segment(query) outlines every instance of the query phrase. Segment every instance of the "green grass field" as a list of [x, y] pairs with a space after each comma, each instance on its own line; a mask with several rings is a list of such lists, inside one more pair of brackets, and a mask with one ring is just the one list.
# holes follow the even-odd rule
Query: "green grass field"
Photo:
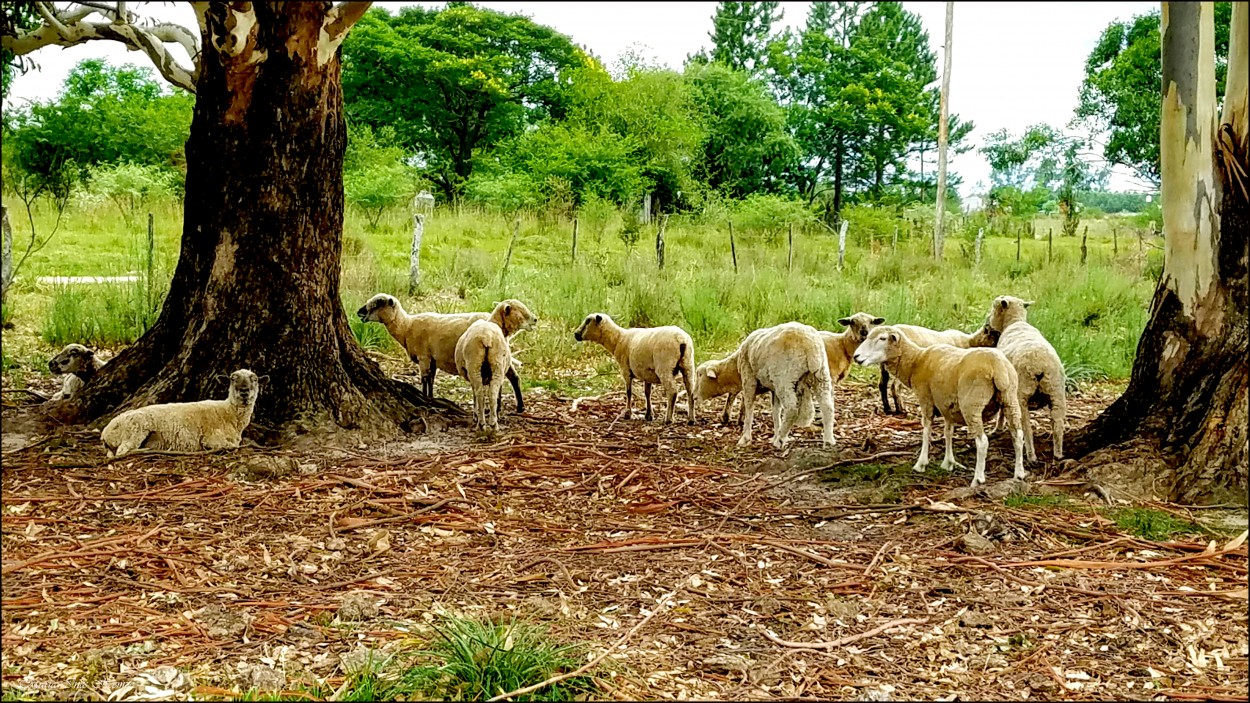
[[[366, 231], [364, 217], [349, 210], [346, 221], [342, 287], [344, 307], [352, 311], [376, 292], [396, 294], [409, 312], [486, 310], [503, 297], [521, 298], [542, 319], [538, 327], [514, 340], [528, 384], [558, 387], [576, 379], [598, 387], [615, 381], [614, 363], [599, 346], [574, 342], [572, 332], [588, 312], [606, 312], [625, 326], [681, 325], [694, 336], [698, 362], [728, 353], [752, 329], [793, 320], [836, 332], [836, 319], [861, 310], [898, 322], [972, 330], [982, 322], [994, 296], [1007, 293], [1034, 300], [1029, 319], [1048, 336], [1076, 381], [1127, 378], [1161, 262], [1161, 251], [1122, 228], [1115, 255], [1107, 221], [1091, 220], [1087, 264], [1080, 264], [1080, 239], [1055, 236], [1051, 261], [1046, 240], [1022, 240], [1019, 262], [1014, 238], [986, 237], [980, 265], [974, 262], [973, 232], [950, 233], [943, 264], [931, 260], [928, 238], [901, 239], [896, 248], [850, 229], [843, 271], [837, 268], [837, 238], [822, 228], [796, 228], [793, 270], [788, 270], [786, 238], [737, 232], [738, 271], [734, 272], [727, 227], [695, 217], [673, 216], [666, 229], [666, 267], [658, 271], [654, 249], [655, 225], [647, 226], [632, 249], [618, 235], [621, 220], [579, 224], [577, 260], [571, 258], [572, 222], [547, 216], [523, 215], [506, 277], [503, 273], [514, 217], [441, 207], [425, 226], [422, 287], [414, 297], [406, 293], [411, 220], [402, 209], [386, 213], [377, 229]], [[166, 201], [153, 208], [156, 222], [153, 291], [146, 286], [146, 222], [128, 226], [117, 211], [106, 206], [70, 208], [52, 241], [22, 266], [5, 310], [4, 366], [19, 384], [22, 374], [46, 369], [46, 359], [71, 340], [116, 349], [135, 339], [153, 320], [176, 261], [181, 232], [179, 203]], [[39, 276], [112, 276], [139, 273], [140, 283], [53, 285], [36, 283]], [[379, 325], [352, 324], [365, 346], [391, 353], [398, 351]], [[30, 236], [24, 211], [11, 207], [17, 260]], [[40, 233], [52, 230], [52, 213], [38, 212], [35, 220]], [[876, 371], [854, 369], [859, 378], [875, 378]]]

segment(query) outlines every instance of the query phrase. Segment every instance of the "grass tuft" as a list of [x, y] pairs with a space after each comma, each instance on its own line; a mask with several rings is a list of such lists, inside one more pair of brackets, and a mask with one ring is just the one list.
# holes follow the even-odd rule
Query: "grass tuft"
[[1122, 530], [1139, 537], [1153, 541], [1166, 541], [1178, 535], [1197, 534], [1203, 532], [1200, 527], [1191, 522], [1177, 518], [1164, 512], [1147, 508], [1128, 507], [1107, 511], [1107, 516]]

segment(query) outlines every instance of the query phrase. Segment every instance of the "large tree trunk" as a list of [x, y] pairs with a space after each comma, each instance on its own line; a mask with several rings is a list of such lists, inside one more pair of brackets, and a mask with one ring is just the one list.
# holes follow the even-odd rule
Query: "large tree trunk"
[[[948, 0], [946, 7], [944, 55], [944, 67], [940, 95], [940, 108], [938, 138], [938, 164], [936, 202], [936, 217], [933, 244], [933, 253], [936, 260], [942, 260], [944, 251], [944, 221], [946, 200], [948, 141], [949, 90], [952, 58], [953, 28], [953, 2]], [[922, 186], [923, 188], [923, 151], [921, 151], [921, 162]]]
[[1140, 341], [1129, 387], [1123, 396], [1073, 440], [1076, 457], [1138, 436], [1155, 444], [1169, 461], [1169, 476], [1163, 477], [1174, 498], [1186, 501], [1246, 501], [1248, 448], [1247, 433], [1247, 309], [1247, 261], [1250, 251], [1248, 184], [1247, 75], [1249, 61], [1246, 2], [1234, 4], [1224, 113], [1217, 130], [1215, 116], [1214, 29], [1211, 3], [1162, 3], [1163, 108], [1161, 120], [1162, 197], [1166, 262], [1151, 308], [1151, 318]]
[[68, 410], [74, 420], [91, 420], [142, 404], [224, 397], [227, 388], [218, 376], [245, 367], [272, 378], [259, 394], [254, 425], [297, 432], [357, 428], [371, 432], [407, 429], [415, 410], [435, 404], [410, 385], [389, 379], [355, 342], [339, 295], [343, 207], [342, 166], [346, 139], [337, 41], [327, 41], [329, 2], [212, 3], [208, 11], [191, 134], [186, 146], [187, 172], [181, 253], [161, 315], [146, 335], [111, 362]]

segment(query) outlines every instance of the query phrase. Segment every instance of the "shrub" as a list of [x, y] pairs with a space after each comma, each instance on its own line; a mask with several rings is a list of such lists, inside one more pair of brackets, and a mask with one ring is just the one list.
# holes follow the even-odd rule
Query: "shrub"
[[172, 196], [175, 192], [177, 177], [169, 171], [156, 166], [127, 163], [89, 167], [89, 189], [106, 197], [117, 206], [128, 226], [134, 226], [139, 215], [152, 201]]
[[803, 202], [784, 196], [768, 194], [753, 194], [735, 203], [731, 212], [732, 219], [745, 233], [761, 235], [769, 241], [776, 241], [791, 223], [800, 226], [815, 220], [814, 215]]
[[59, 287], [54, 294], [52, 304], [41, 330], [41, 338], [50, 345], [59, 347], [69, 343], [76, 343], [92, 346], [113, 347], [132, 343], [145, 333], [158, 317], [164, 291], [154, 301], [149, 301], [146, 287], [141, 279], [136, 282], [69, 285]]

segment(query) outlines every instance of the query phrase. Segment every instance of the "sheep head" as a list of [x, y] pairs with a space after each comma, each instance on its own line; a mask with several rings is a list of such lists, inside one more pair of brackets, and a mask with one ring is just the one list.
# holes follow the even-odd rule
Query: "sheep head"
[[1012, 296], [998, 296], [993, 302], [987, 323], [990, 329], [1001, 332], [1008, 326], [1015, 322], [1027, 321], [1027, 308], [1032, 305], [1034, 301], [1028, 301]]
[[377, 294], [357, 310], [357, 315], [362, 322], [379, 322], [385, 324], [394, 317], [397, 312], [401, 310], [398, 300], [392, 296], [385, 294]]
[[510, 336], [518, 332], [530, 329], [536, 325], [538, 318], [520, 301], [512, 298], [495, 303], [490, 319], [501, 328], [506, 336]]
[[602, 337], [602, 329], [605, 325], [612, 324], [611, 316], [601, 313], [593, 313], [586, 316], [579, 328], [575, 331], [574, 336], [575, 340], [580, 342], [585, 341], [598, 342]]
[[736, 355], [724, 359], [705, 362], [696, 367], [694, 389], [696, 401], [702, 402], [722, 395], [739, 392], [741, 388], [741, 377], [738, 370]]
[[871, 331], [867, 337], [860, 345], [853, 356], [856, 363], [865, 366], [884, 364], [898, 357], [901, 353], [901, 335], [896, 328], [889, 326], [878, 326]]
[[862, 312], [858, 312], [848, 317], [839, 319], [838, 323], [844, 327], [853, 341], [858, 342], [863, 342], [874, 328], [884, 324], [885, 319]]
[[266, 383], [269, 379], [268, 375], [259, 377], [249, 369], [238, 369], [229, 376], [229, 391], [228, 398], [239, 405], [254, 405], [259, 391], [259, 386], [262, 381]]
[[62, 374], [79, 373], [91, 367], [94, 361], [94, 351], [80, 344], [71, 343], [67, 345], [55, 356], [49, 362], [49, 370], [55, 374]]

